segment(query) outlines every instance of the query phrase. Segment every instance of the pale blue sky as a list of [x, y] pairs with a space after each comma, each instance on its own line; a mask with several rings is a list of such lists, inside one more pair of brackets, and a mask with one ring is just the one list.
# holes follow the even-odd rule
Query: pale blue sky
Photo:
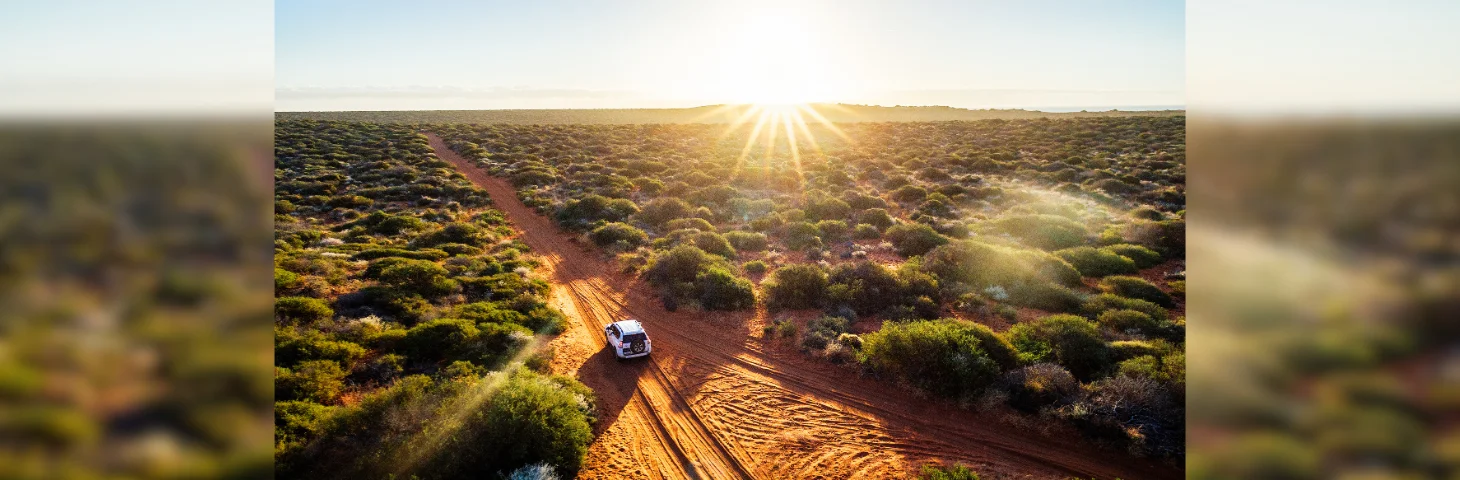
[[1180, 105], [1184, 100], [1184, 1], [817, 1], [704, 1], [642, 0], [591, 2], [550, 0], [533, 2], [290, 1], [276, 5], [276, 107], [281, 110], [350, 109], [523, 108], [685, 106], [744, 101], [788, 100], [888, 104], [941, 104], [966, 107]]

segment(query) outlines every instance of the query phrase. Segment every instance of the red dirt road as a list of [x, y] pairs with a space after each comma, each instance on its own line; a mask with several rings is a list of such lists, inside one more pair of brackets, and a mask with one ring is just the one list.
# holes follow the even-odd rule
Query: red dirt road
[[[519, 230], [522, 239], [544, 263], [546, 275], [553, 285], [553, 302], [570, 317], [569, 329], [552, 342], [556, 350], [553, 370], [575, 376], [598, 393], [600, 425], [579, 478], [905, 478], [927, 461], [962, 462], [989, 478], [1179, 478], [1181, 470], [1152, 460], [1129, 458], [1124, 452], [1102, 451], [1069, 436], [1048, 436], [997, 421], [996, 417], [914, 397], [907, 391], [768, 343], [760, 338], [767, 312], [666, 312], [648, 286], [619, 270], [521, 202], [509, 182], [495, 178], [450, 150], [438, 136], [428, 134], [435, 152], [484, 189]], [[654, 343], [650, 358], [617, 362], [604, 346], [602, 327], [622, 317], [642, 320]]]

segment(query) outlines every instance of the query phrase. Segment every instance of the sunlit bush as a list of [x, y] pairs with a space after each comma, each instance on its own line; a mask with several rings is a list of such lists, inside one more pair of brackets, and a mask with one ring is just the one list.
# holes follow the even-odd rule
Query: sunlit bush
[[1085, 246], [1081, 246], [1056, 251], [1055, 254], [1071, 264], [1085, 277], [1103, 277], [1111, 275], [1117, 275], [1137, 273], [1138, 269], [1135, 263], [1130, 259], [1105, 250]]
[[1079, 316], [1063, 314], [1044, 317], [1032, 322], [1020, 323], [1011, 328], [1008, 333], [1009, 341], [1020, 353], [1022, 359], [1028, 363], [1053, 361], [1065, 367], [1078, 378], [1085, 380], [1092, 379], [1104, 372], [1110, 365], [1109, 351], [1095, 324]]
[[876, 371], [884, 373], [921, 389], [944, 396], [957, 398], [975, 395], [981, 392], [995, 381], [1000, 371], [997, 362], [988, 356], [971, 323], [954, 320], [936, 320], [938, 321], [886, 322], [879, 331], [862, 336], [862, 349], [859, 359]]
[[771, 274], [771, 278], [763, 284], [767, 306], [773, 309], [793, 309], [818, 308], [824, 305], [828, 280], [827, 272], [816, 264], [795, 264], [779, 268]]

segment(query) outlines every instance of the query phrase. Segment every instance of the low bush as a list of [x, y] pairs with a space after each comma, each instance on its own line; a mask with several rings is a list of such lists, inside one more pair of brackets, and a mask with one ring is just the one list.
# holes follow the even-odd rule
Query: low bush
[[301, 362], [291, 369], [276, 367], [275, 387], [277, 400], [302, 400], [325, 404], [333, 404], [343, 389], [346, 373], [338, 363], [330, 360], [310, 360]]
[[554, 465], [567, 477], [575, 475], [582, 465], [593, 437], [596, 398], [589, 388], [569, 377], [541, 375], [522, 368], [512, 373], [500, 389], [480, 408], [468, 414], [459, 429], [429, 460], [425, 470], [428, 478], [495, 478], [503, 472], [538, 464]]
[[766, 263], [760, 260], [754, 260], [745, 263], [742, 268], [747, 274], [754, 275], [762, 275], [766, 273], [768, 269], [768, 267]]
[[274, 270], [275, 292], [285, 291], [294, 288], [299, 284], [300, 278], [298, 274], [276, 267]]
[[995, 227], [1019, 239], [1027, 245], [1048, 250], [1055, 250], [1073, 247], [1083, 244], [1089, 232], [1082, 225], [1064, 216], [1044, 214], [1032, 214], [1030, 215], [1016, 215], [1004, 217], [994, 222]]
[[274, 309], [276, 321], [306, 323], [333, 318], [334, 312], [324, 300], [306, 297], [282, 297], [276, 299]]
[[861, 261], [853, 263], [844, 263], [837, 266], [829, 273], [827, 297], [831, 301], [847, 305], [857, 312], [863, 314], [875, 314], [893, 306], [909, 302], [906, 285], [895, 273], [879, 263], [868, 261]]
[[794, 264], [777, 269], [771, 275], [771, 279], [763, 284], [767, 306], [773, 309], [793, 309], [818, 308], [824, 305], [828, 280], [827, 272], [816, 264]]
[[493, 234], [486, 229], [471, 223], [459, 222], [451, 222], [438, 229], [426, 233], [412, 242], [413, 247], [434, 247], [444, 244], [463, 244], [475, 246], [481, 246], [486, 245], [494, 241]]
[[682, 245], [656, 255], [644, 273], [646, 279], [661, 290], [661, 294], [676, 301], [693, 299], [706, 308], [735, 310], [749, 308], [754, 304], [753, 287], [749, 281], [731, 274], [731, 267], [722, 257], [709, 254], [693, 246]]
[[668, 221], [691, 216], [691, 207], [682, 200], [672, 197], [662, 197], [651, 201], [642, 206], [636, 217], [646, 224], [662, 228]]
[[951, 320], [901, 322], [886, 322], [879, 331], [862, 336], [862, 350], [859, 359], [874, 370], [894, 377], [923, 390], [951, 398], [968, 398], [980, 393], [995, 381], [1000, 371], [998, 363], [989, 356], [971, 322]]
[[817, 228], [823, 241], [829, 244], [838, 243], [847, 240], [850, 234], [850, 229], [844, 220], [823, 220], [816, 223]]
[[666, 223], [665, 228], [670, 230], [689, 229], [695, 229], [704, 232], [715, 232], [716, 230], [710, 222], [702, 218], [679, 218]]
[[887, 230], [886, 236], [901, 256], [908, 257], [922, 255], [937, 247], [948, 243], [950, 239], [938, 233], [930, 226], [919, 223], [909, 223], [893, 226]]
[[1113, 294], [1105, 293], [1088, 298], [1081, 306], [1081, 312], [1085, 315], [1092, 317], [1097, 317], [1105, 311], [1122, 309], [1139, 311], [1148, 315], [1159, 323], [1163, 323], [1169, 320], [1169, 313], [1166, 309], [1148, 301], [1123, 297]]
[[724, 234], [724, 237], [735, 250], [752, 252], [765, 251], [768, 247], [768, 240], [765, 234], [755, 232], [733, 231]]
[[557, 213], [556, 217], [559, 223], [568, 229], [579, 229], [600, 222], [622, 222], [626, 220], [632, 215], [639, 212], [639, 207], [629, 200], [621, 198], [613, 199], [594, 194], [588, 194], [579, 199], [569, 200]]
[[734, 275], [724, 268], [720, 267], [714, 267], [698, 274], [695, 281], [698, 292], [698, 297], [701, 305], [707, 310], [738, 310], [752, 308], [755, 302], [753, 286], [750, 281]]
[[1079, 379], [1088, 380], [1096, 377], [1109, 367], [1110, 362], [1108, 348], [1095, 325], [1086, 319], [1074, 315], [1063, 314], [1044, 317], [1036, 321], [1017, 324], [1009, 330], [1008, 337], [1011, 343], [1020, 353], [1021, 358], [1028, 363], [1053, 361], [1065, 367]]
[[787, 223], [781, 227], [781, 235], [786, 246], [792, 250], [801, 250], [809, 248], [819, 248], [824, 244], [820, 237], [821, 233], [814, 224], [804, 222], [793, 222]]
[[861, 212], [857, 217], [858, 224], [867, 224], [876, 228], [880, 231], [889, 228], [895, 224], [895, 220], [893, 218], [885, 208], [872, 208]]
[[407, 325], [412, 325], [430, 315], [433, 310], [432, 305], [421, 295], [383, 286], [369, 286], [361, 289], [359, 293], [360, 302], [377, 312]]
[[1127, 276], [1110, 276], [1102, 279], [1099, 285], [1102, 291], [1115, 294], [1124, 297], [1148, 301], [1163, 307], [1169, 308], [1174, 306], [1174, 302], [1171, 296], [1163, 291], [1155, 285], [1139, 277]]
[[514, 324], [478, 323], [464, 319], [438, 319], [419, 324], [409, 329], [399, 345], [400, 351], [412, 359], [435, 362], [465, 360], [487, 368], [495, 368], [499, 362], [514, 355], [532, 337], [532, 331], [523, 326]]
[[1018, 305], [1051, 312], [1076, 312], [1080, 310], [1084, 300], [1083, 295], [1067, 287], [1054, 283], [1034, 281], [1016, 284], [1008, 290], [1008, 302]]
[[452, 255], [442, 250], [436, 249], [420, 249], [408, 250], [396, 248], [379, 248], [360, 251], [351, 257], [356, 260], [373, 260], [388, 257], [397, 257], [409, 259], [436, 261], [444, 260]]
[[1009, 394], [1008, 403], [1015, 408], [1028, 413], [1037, 412], [1044, 407], [1065, 405], [1078, 399], [1081, 392], [1081, 385], [1067, 369], [1054, 363], [1039, 363], [1010, 371], [1003, 379]]
[[1103, 311], [1097, 318], [1099, 324], [1118, 332], [1124, 332], [1133, 331], [1141, 333], [1147, 333], [1155, 330], [1160, 324], [1148, 314], [1136, 310], [1120, 309]]
[[648, 235], [643, 231], [626, 223], [618, 222], [612, 222], [596, 228], [589, 233], [589, 239], [601, 248], [612, 248], [620, 250], [629, 250], [645, 244], [648, 240]]
[[1163, 260], [1160, 254], [1148, 248], [1142, 246], [1131, 244], [1117, 244], [1104, 247], [1101, 249], [1131, 259], [1136, 265], [1140, 269], [1150, 268], [1159, 265]]
[[382, 284], [402, 291], [414, 293], [427, 298], [433, 298], [443, 296], [455, 292], [459, 287], [456, 281], [449, 278], [449, 272], [442, 266], [434, 262], [422, 260], [405, 260], [383, 269], [380, 273], [379, 279]]
[[1053, 253], [1071, 264], [1085, 277], [1102, 277], [1113, 275], [1133, 274], [1138, 272], [1136, 265], [1131, 259], [1103, 250], [1092, 247], [1083, 246], [1060, 250]]
[[300, 362], [310, 360], [331, 360], [346, 366], [367, 355], [365, 348], [353, 342], [332, 339], [317, 331], [307, 330], [301, 333], [292, 328], [276, 328], [275, 343], [275, 364], [284, 367], [292, 367]]
[[857, 225], [854, 229], [852, 236], [856, 239], [863, 240], [868, 240], [880, 238], [881, 232], [876, 226], [865, 223]]
[[1125, 340], [1112, 342], [1109, 345], [1112, 360], [1118, 362], [1141, 356], [1149, 356], [1160, 357], [1172, 352], [1174, 347], [1163, 340]]

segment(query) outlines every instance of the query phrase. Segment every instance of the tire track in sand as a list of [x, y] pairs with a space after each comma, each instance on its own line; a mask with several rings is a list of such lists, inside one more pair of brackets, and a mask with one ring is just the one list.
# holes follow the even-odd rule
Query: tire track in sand
[[[853, 478], [906, 476], [924, 461], [964, 462], [991, 478], [1014, 477], [1176, 478], [1183, 473], [1171, 466], [1097, 450], [1076, 438], [1042, 435], [997, 422], [995, 417], [911, 397], [906, 391], [782, 349], [768, 348], [757, 337], [767, 312], [665, 312], [649, 287], [616, 269], [563, 233], [549, 220], [521, 203], [509, 182], [493, 177], [453, 152], [437, 136], [428, 134], [436, 152], [484, 190], [522, 233], [521, 237], [547, 265], [553, 283], [555, 300], [574, 321], [574, 326], [556, 341], [560, 358], [553, 363], [556, 371], [574, 374], [596, 389], [608, 411], [581, 475], [586, 478]], [[616, 364], [603, 346], [601, 325], [625, 316], [643, 320], [655, 341], [652, 361]]]

